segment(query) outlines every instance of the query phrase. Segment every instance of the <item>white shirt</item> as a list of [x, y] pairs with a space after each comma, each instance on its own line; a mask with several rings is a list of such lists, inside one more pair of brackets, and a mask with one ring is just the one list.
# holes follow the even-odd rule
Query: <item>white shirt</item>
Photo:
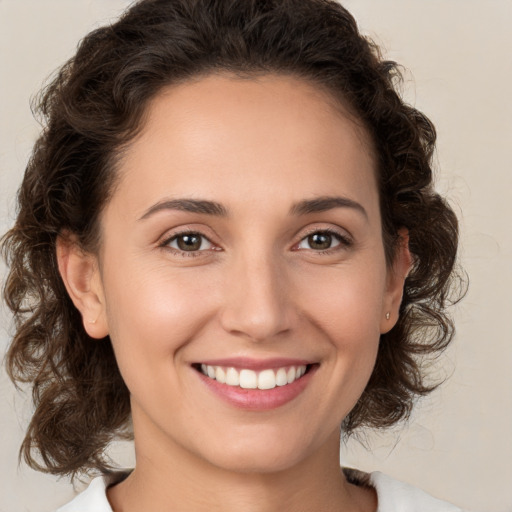
[[[378, 505], [377, 512], [464, 512], [462, 509], [433, 497], [419, 489], [394, 479], [380, 472], [369, 473], [369, 483], [376, 491], [378, 499]], [[69, 503], [60, 508], [55, 512], [113, 512], [106, 496], [106, 487], [119, 480], [119, 475], [100, 477], [93, 479], [86, 490], [77, 496]]]

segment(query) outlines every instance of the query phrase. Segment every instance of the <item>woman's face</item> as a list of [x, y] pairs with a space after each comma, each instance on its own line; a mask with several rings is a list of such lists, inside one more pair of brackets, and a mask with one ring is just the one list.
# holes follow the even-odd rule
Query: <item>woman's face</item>
[[404, 281], [386, 268], [374, 163], [367, 134], [331, 104], [327, 96], [311, 85], [290, 77], [268, 76], [252, 80], [214, 75], [165, 90], [151, 103], [143, 130], [124, 154], [119, 169], [120, 181], [101, 218], [102, 240], [97, 273], [91, 281], [100, 313], [90, 332], [110, 335], [122, 375], [130, 391], [137, 451], [154, 458], [177, 453], [235, 471], [271, 471], [290, 467], [327, 448], [337, 454], [340, 424], [362, 393], [374, 366], [380, 334], [392, 328]]

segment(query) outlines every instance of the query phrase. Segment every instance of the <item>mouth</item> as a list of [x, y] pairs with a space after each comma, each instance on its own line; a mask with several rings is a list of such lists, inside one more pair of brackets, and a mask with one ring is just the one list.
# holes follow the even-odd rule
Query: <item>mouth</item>
[[313, 369], [317, 365], [313, 364], [305, 364], [287, 365], [271, 368], [265, 368], [258, 370], [248, 368], [201, 363], [197, 363], [192, 366], [204, 376], [219, 383], [230, 387], [248, 390], [271, 390], [278, 387], [283, 388], [291, 385], [301, 379]]
[[205, 360], [192, 364], [192, 368], [209, 391], [226, 403], [236, 408], [251, 411], [262, 411], [275, 409], [295, 400], [308, 389], [312, 380], [320, 367], [320, 363], [296, 358], [281, 358], [259, 359], [240, 357], [221, 359]]

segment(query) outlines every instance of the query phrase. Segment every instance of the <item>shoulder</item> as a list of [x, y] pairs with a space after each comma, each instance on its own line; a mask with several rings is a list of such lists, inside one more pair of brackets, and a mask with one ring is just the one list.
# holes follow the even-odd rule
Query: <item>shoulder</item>
[[[378, 512], [464, 512], [462, 509], [434, 497], [417, 488], [378, 472], [368, 474], [356, 470], [344, 468], [344, 472], [348, 480], [354, 484], [372, 487], [376, 490], [378, 499]], [[121, 472], [110, 475], [98, 477], [92, 480], [87, 489], [76, 497], [72, 501], [60, 508], [55, 512], [113, 512], [106, 495], [107, 487], [124, 479], [130, 473], [126, 472]]]
[[462, 509], [446, 502], [438, 499], [417, 488], [388, 476], [380, 472], [366, 473], [350, 468], [342, 468], [347, 481], [355, 485], [373, 488], [377, 492], [378, 507], [377, 512], [464, 512]]
[[380, 472], [374, 472], [369, 475], [369, 481], [371, 486], [375, 488], [378, 498], [378, 508], [377, 512], [464, 512], [462, 509], [446, 502], [436, 498], [417, 488], [403, 482], [394, 479]]
[[121, 472], [108, 475], [96, 477], [91, 481], [86, 490], [79, 494], [69, 503], [59, 508], [56, 512], [113, 512], [111, 507], [108, 501], [106, 493], [107, 487], [124, 479], [130, 473], [126, 472]]

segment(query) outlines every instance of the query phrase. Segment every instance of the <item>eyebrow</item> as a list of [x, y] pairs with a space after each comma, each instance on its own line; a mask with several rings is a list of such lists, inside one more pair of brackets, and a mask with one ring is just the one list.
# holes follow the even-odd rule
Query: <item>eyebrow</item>
[[[157, 203], [149, 208], [138, 220], [143, 220], [160, 211], [167, 210], [175, 210], [193, 213], [203, 214], [221, 217], [228, 217], [228, 210], [220, 203], [208, 200], [186, 199], [167, 199]], [[350, 208], [358, 211], [368, 218], [367, 212], [361, 204], [351, 199], [337, 196], [324, 196], [308, 200], [304, 200], [294, 204], [290, 210], [290, 215], [298, 216], [327, 211], [336, 208]]]
[[349, 208], [354, 209], [362, 213], [365, 218], [368, 219], [368, 215], [364, 207], [359, 203], [349, 198], [336, 196], [324, 196], [308, 200], [303, 200], [293, 205], [290, 211], [290, 214], [295, 215], [304, 215], [327, 211], [336, 208]]
[[175, 210], [187, 212], [226, 217], [228, 213], [225, 207], [219, 203], [207, 200], [185, 199], [171, 199], [158, 202], [147, 210], [138, 220], [143, 220], [162, 210]]

